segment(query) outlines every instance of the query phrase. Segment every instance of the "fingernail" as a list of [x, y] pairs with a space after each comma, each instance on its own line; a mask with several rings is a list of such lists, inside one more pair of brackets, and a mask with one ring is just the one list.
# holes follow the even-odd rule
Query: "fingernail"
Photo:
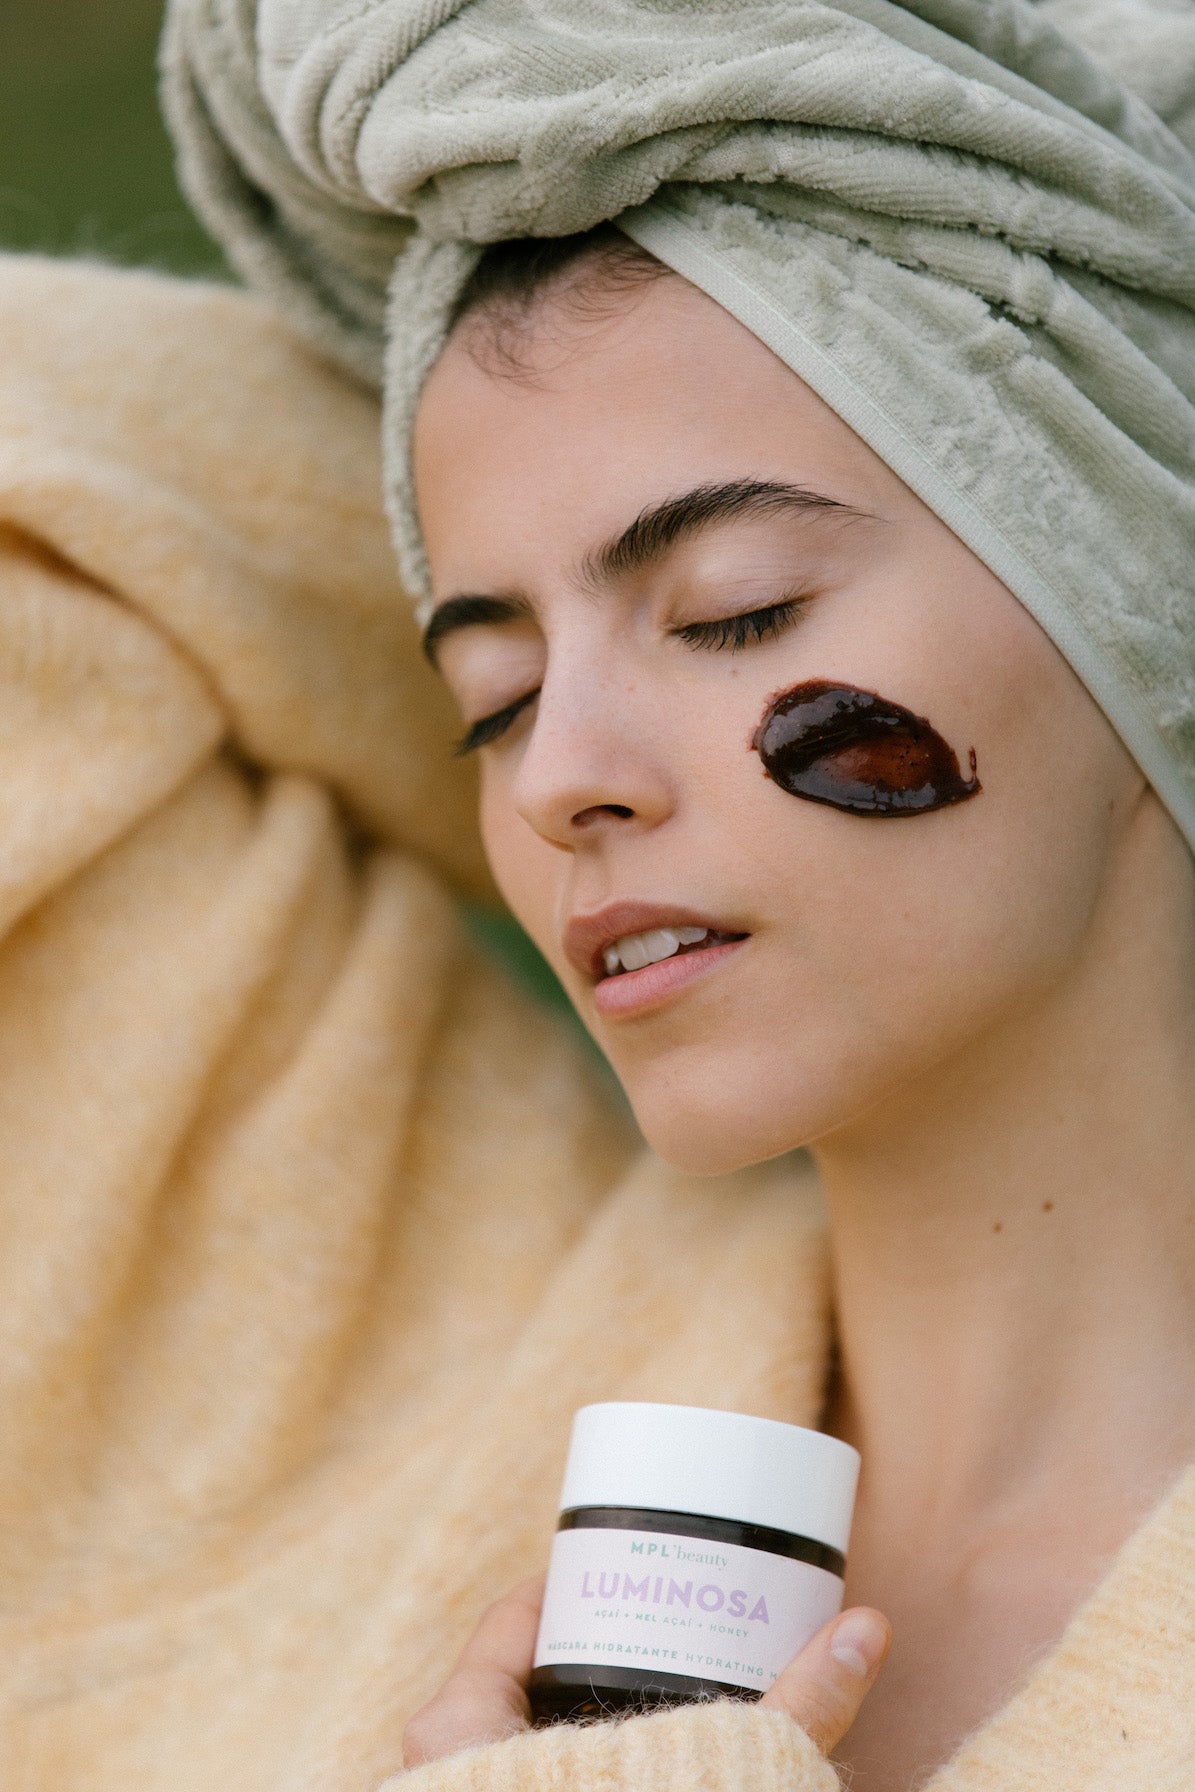
[[868, 1611], [856, 1610], [846, 1614], [834, 1630], [831, 1641], [830, 1654], [852, 1673], [860, 1677], [866, 1677], [880, 1660], [886, 1641], [885, 1631], [878, 1618]]

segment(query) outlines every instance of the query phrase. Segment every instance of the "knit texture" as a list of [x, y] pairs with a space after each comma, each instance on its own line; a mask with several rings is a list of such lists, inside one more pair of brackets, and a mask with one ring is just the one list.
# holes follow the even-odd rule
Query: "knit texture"
[[[720, 1703], [588, 1728], [555, 1727], [401, 1774], [403, 1724], [439, 1687], [487, 1604], [546, 1563], [573, 1410], [592, 1399], [649, 1399], [709, 1405], [817, 1425], [831, 1328], [824, 1214], [816, 1184], [799, 1159], [723, 1179], [689, 1179], [644, 1152], [587, 1053], [470, 946], [450, 895], [479, 877], [465, 772], [444, 750], [450, 724], [394, 576], [377, 487], [377, 406], [322, 365], [258, 304], [226, 289], [0, 256], [0, 800], [5, 818], [0, 938], [0, 1786], [9, 1792], [417, 1792], [827, 1792], [839, 1779], [784, 1714]], [[1184, 1792], [1195, 1778], [1195, 1470], [1189, 1471], [1127, 1542], [1056, 1647], [932, 1782], [935, 1792]]]
[[1195, 94], [1191, 0], [932, 0], [371, 0], [171, 0], [164, 43], [165, 95], [190, 193], [238, 265], [349, 365], [376, 376], [384, 351], [386, 485], [402, 572], [427, 609], [428, 576], [412, 493], [410, 448], [417, 397], [445, 338], [450, 310], [484, 243], [525, 235], [560, 236], [610, 219], [750, 327], [849, 423], [1029, 608], [1087, 686], [1195, 846], [1195, 160], [1152, 109], [1054, 27], [1050, 15], [1102, 48], [1180, 128], [1190, 128]]
[[727, 1699], [659, 1715], [581, 1727], [561, 1725], [539, 1734], [526, 1734], [500, 1745], [474, 1749], [387, 1782], [385, 1792], [554, 1792], [600, 1787], [603, 1792], [839, 1792], [841, 1780], [807, 1735], [783, 1713], [757, 1710]]

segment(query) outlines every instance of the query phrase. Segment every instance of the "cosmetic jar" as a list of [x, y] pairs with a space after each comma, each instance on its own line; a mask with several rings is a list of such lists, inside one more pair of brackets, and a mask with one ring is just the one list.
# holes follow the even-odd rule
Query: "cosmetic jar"
[[613, 1402], [583, 1406], [574, 1420], [529, 1690], [534, 1724], [583, 1720], [720, 1696], [761, 1697], [794, 1654], [842, 1607], [843, 1579], [860, 1459], [854, 1448], [822, 1432], [738, 1413], [668, 1404]]

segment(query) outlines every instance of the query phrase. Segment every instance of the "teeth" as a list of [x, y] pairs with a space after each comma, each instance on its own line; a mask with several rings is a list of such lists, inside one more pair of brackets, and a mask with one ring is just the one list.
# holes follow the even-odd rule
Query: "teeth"
[[706, 938], [709, 930], [703, 927], [681, 926], [674, 928], [660, 928], [622, 937], [604, 950], [603, 961], [607, 974], [613, 976], [621, 970], [632, 971], [674, 955], [682, 945], [693, 945]]

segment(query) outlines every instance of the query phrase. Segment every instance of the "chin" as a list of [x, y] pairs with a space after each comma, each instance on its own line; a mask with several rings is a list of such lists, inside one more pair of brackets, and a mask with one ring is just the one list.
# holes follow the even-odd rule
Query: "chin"
[[644, 1138], [661, 1159], [688, 1173], [707, 1177], [730, 1173], [813, 1145], [857, 1121], [895, 1093], [881, 1055], [844, 1051], [839, 1043], [823, 1039], [820, 1050], [795, 1038], [764, 1052], [755, 1037], [738, 1052], [729, 1046], [715, 1055], [677, 1051], [622, 1064], [609, 1054]]
[[777, 1117], [775, 1109], [769, 1114], [731, 1103], [678, 1098], [675, 1090], [649, 1095], [624, 1085], [638, 1124], [649, 1146], [667, 1163], [687, 1173], [700, 1176], [722, 1175], [773, 1159], [807, 1143], [811, 1134], [796, 1114]]

